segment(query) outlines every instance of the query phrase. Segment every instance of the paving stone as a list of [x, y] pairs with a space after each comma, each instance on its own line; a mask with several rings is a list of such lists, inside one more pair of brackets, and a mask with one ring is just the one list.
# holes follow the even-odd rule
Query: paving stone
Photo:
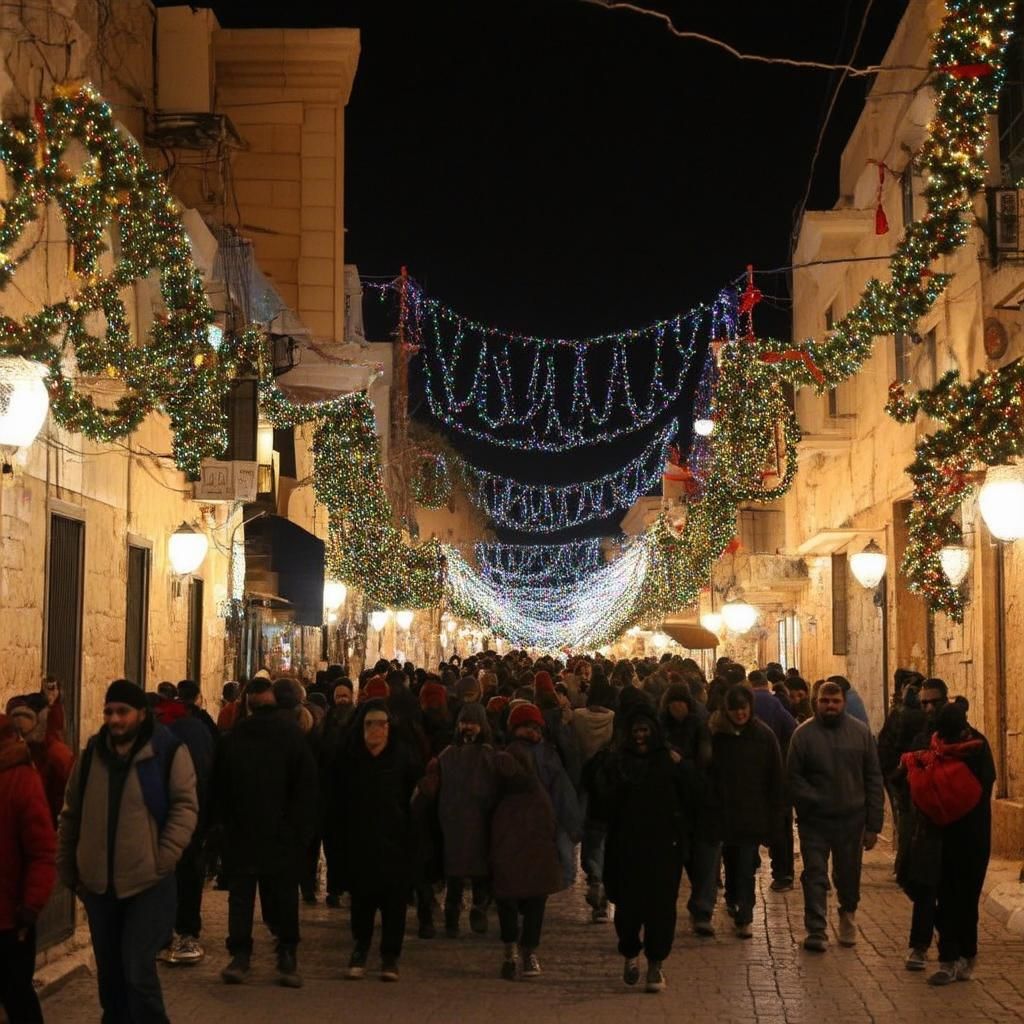
[[[263, 1022], [357, 1020], [361, 1024], [477, 1024], [659, 1022], [670, 1024], [935, 1024], [939, 1020], [967, 1024], [1024, 1021], [1024, 940], [986, 911], [981, 916], [981, 948], [974, 981], [935, 989], [925, 984], [929, 972], [913, 974], [903, 969], [911, 906], [893, 881], [888, 854], [875, 850], [866, 862], [857, 947], [844, 950], [834, 939], [825, 955], [803, 952], [802, 899], [799, 887], [786, 894], [770, 893], [766, 868], [761, 874], [753, 940], [735, 939], [724, 911], [716, 915], [717, 936], [710, 940], [690, 935], [684, 881], [675, 949], [665, 968], [669, 989], [657, 996], [623, 986], [612, 924], [591, 924], [581, 885], [550, 900], [540, 955], [544, 974], [536, 980], [511, 983], [500, 980], [501, 947], [494, 913], [487, 937], [474, 936], [466, 926], [460, 939], [419, 940], [411, 913], [399, 984], [380, 984], [375, 974], [380, 962], [373, 954], [367, 978], [359, 983], [342, 980], [351, 946], [347, 911], [303, 906], [299, 963], [306, 985], [297, 991], [275, 985], [271, 936], [257, 924], [253, 976], [246, 985], [227, 987], [217, 977], [225, 962], [226, 894], [208, 889], [204, 901], [206, 960], [193, 967], [161, 967], [166, 1003], [172, 1021], [259, 1024]], [[68, 1023], [99, 1020], [94, 977], [80, 974], [43, 1002], [46, 1019]]]

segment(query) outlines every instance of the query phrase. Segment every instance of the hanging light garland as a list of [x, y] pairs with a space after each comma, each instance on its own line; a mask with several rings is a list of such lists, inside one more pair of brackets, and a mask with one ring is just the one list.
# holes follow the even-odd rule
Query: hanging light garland
[[[496, 445], [551, 453], [609, 441], [652, 424], [680, 397], [698, 340], [721, 335], [731, 317], [730, 296], [725, 292], [715, 302], [643, 327], [584, 339], [545, 338], [506, 331], [465, 317], [426, 294], [406, 278], [402, 309], [404, 335], [415, 340], [412, 349], [422, 355], [428, 406], [435, 417], [453, 430]], [[643, 371], [631, 365], [634, 351], [642, 351], [651, 368]], [[366, 283], [385, 297], [400, 284]], [[594, 381], [603, 381], [604, 398], [598, 401], [593, 395], [602, 387]], [[561, 394], [566, 380], [571, 381], [571, 395]]]
[[496, 585], [524, 588], [531, 586], [558, 585], [570, 589], [603, 564], [601, 540], [594, 538], [564, 544], [527, 544], [479, 543], [474, 546], [474, 553], [482, 576]]

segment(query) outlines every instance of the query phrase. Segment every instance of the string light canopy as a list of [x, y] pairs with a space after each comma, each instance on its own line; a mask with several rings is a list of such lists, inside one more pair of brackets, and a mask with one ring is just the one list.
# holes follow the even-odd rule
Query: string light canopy
[[[391, 284], [367, 283], [383, 296], [402, 288], [400, 311], [404, 333], [422, 356], [426, 394], [431, 414], [451, 429], [494, 445], [544, 452], [561, 452], [614, 439], [647, 427], [667, 411], [680, 397], [698, 341], [723, 335], [732, 315], [732, 294], [724, 293], [714, 302], [643, 327], [582, 339], [540, 337], [511, 332], [467, 318], [428, 295], [405, 277]], [[638, 369], [635, 352], [641, 351], [645, 369]], [[564, 381], [571, 381], [571, 394], [563, 394]], [[603, 398], [594, 397], [603, 388]]]
[[474, 554], [482, 575], [499, 586], [505, 585], [522, 587], [558, 584], [571, 587], [603, 563], [600, 539], [592, 538], [563, 544], [529, 544], [479, 543], [474, 546]]
[[641, 452], [620, 469], [593, 480], [563, 485], [524, 484], [505, 476], [483, 470], [461, 460], [461, 473], [471, 500], [499, 526], [531, 533], [549, 533], [573, 528], [594, 520], [605, 518], [630, 507], [637, 499], [647, 493], [660, 481], [673, 439], [678, 429], [678, 421], [673, 419], [658, 431]]

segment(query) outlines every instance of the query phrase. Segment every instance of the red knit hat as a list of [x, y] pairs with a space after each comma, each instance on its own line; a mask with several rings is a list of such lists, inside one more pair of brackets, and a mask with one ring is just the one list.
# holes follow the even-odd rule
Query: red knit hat
[[530, 724], [543, 728], [544, 724], [543, 714], [535, 704], [525, 703], [519, 705], [512, 710], [508, 720], [508, 726], [510, 730], [514, 730], [520, 726]]
[[369, 678], [361, 689], [359, 700], [361, 703], [373, 699], [382, 699], [386, 700], [390, 695], [390, 691], [385, 677], [381, 675], [374, 675]]
[[500, 713], [509, 705], [510, 698], [506, 696], [493, 696], [488, 702], [485, 710], [489, 713]]
[[424, 711], [432, 709], [445, 709], [447, 706], [447, 690], [441, 683], [425, 683], [420, 691], [419, 698], [420, 707]]
[[550, 674], [545, 670], [540, 670], [535, 674], [534, 681], [534, 688], [536, 693], [555, 693], [554, 683]]

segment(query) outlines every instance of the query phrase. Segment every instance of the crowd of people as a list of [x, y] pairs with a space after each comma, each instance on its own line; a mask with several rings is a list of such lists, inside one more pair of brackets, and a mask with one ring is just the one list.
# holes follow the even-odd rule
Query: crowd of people
[[419, 938], [458, 937], [466, 904], [470, 931], [487, 934], [495, 915], [502, 948], [499, 975], [509, 980], [537, 978], [547, 899], [585, 875], [584, 897], [594, 923], [613, 921], [624, 984], [661, 992], [677, 926], [677, 901], [684, 871], [690, 884], [686, 908], [695, 935], [712, 938], [720, 898], [737, 941], [751, 938], [762, 846], [767, 850], [775, 892], [794, 888], [794, 822], [803, 866], [804, 949], [819, 954], [829, 949], [829, 892], [838, 905], [834, 933], [841, 946], [856, 945], [862, 859], [882, 830], [886, 791], [895, 817], [896, 878], [912, 902], [906, 969], [925, 971], [934, 934], [938, 935], [937, 985], [970, 978], [977, 952], [978, 903], [988, 861], [993, 761], [986, 739], [968, 724], [966, 700], [949, 697], [944, 681], [899, 670], [894, 702], [875, 744], [861, 697], [841, 675], [809, 684], [777, 663], [753, 670], [720, 658], [709, 681], [692, 659], [570, 660], [486, 652], [440, 664], [437, 673], [383, 659], [353, 682], [335, 665], [306, 682], [261, 671], [242, 684], [226, 683], [216, 721], [205, 711], [196, 682], [162, 683], [153, 694], [122, 678], [106, 690], [102, 727], [76, 758], [62, 740], [63, 719], [56, 681], [9, 702], [0, 722], [0, 1002], [12, 1022], [43, 1020], [33, 986], [35, 926], [58, 878], [82, 900], [88, 920], [104, 1022], [166, 1021], [157, 963], [192, 964], [202, 959], [202, 901], [209, 879], [228, 891], [227, 984], [244, 984], [251, 970], [256, 901], [273, 937], [279, 984], [299, 988], [300, 901], [348, 907], [352, 942], [346, 977], [365, 978], [377, 929], [380, 979], [397, 982], [409, 907], [414, 907]]

